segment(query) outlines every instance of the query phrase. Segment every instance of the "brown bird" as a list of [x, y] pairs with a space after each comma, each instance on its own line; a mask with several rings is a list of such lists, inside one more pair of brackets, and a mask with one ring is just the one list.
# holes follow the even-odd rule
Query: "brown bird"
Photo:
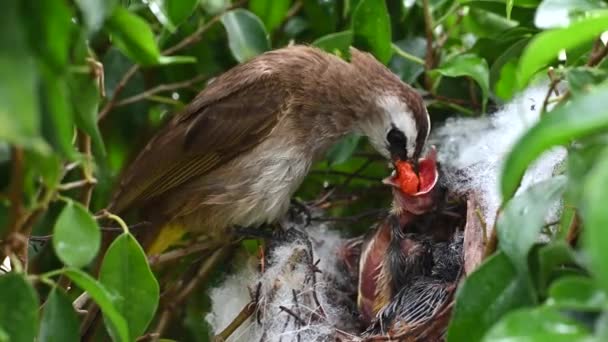
[[313, 47], [291, 46], [263, 54], [231, 69], [214, 80], [160, 130], [127, 168], [108, 208], [109, 212], [120, 213], [136, 208], [156, 227], [171, 228], [173, 238], [163, 238], [163, 244], [184, 232], [202, 234], [221, 241], [231, 226], [253, 227], [277, 221], [286, 211], [291, 197], [300, 185], [314, 161], [322, 157], [328, 148], [346, 134], [354, 132], [367, 136], [377, 151], [385, 157], [416, 161], [420, 155], [430, 130], [429, 117], [421, 96], [371, 55], [352, 48], [350, 63]]

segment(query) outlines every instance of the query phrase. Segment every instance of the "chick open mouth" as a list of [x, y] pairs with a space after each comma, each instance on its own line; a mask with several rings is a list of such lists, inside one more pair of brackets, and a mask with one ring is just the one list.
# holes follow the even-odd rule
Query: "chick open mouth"
[[383, 183], [394, 187], [400, 191], [404, 195], [416, 197], [428, 193], [434, 188], [438, 180], [438, 174], [436, 158], [437, 152], [433, 146], [428, 154], [424, 157], [418, 160], [417, 171], [414, 165], [408, 161], [397, 160], [394, 164], [395, 168], [392, 175], [384, 179]]

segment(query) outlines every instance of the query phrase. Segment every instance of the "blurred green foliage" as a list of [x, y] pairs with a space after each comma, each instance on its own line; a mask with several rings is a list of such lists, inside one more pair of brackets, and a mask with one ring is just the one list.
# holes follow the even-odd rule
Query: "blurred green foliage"
[[[504, 203], [498, 225], [499, 250], [460, 286], [448, 334], [449, 341], [492, 341], [496, 340], [541, 341], [608, 340], [608, 304], [608, 212], [604, 207], [608, 197], [608, 115], [607, 46], [598, 38], [608, 30], [607, 2], [598, 0], [272, 0], [233, 1], [225, 0], [4, 0], [0, 15], [0, 257], [11, 256], [13, 271], [0, 277], [0, 341], [72, 341], [80, 338], [79, 325], [84, 321], [69, 304], [85, 290], [101, 309], [108, 338], [131, 341], [155, 329], [158, 320], [159, 284], [134, 236], [123, 226], [103, 258], [98, 280], [90, 264], [100, 251], [100, 228], [93, 214], [104, 208], [120, 170], [163, 121], [190, 101], [214, 76], [261, 53], [293, 43], [311, 44], [347, 59], [350, 44], [371, 52], [397, 75], [425, 95], [434, 123], [453, 115], [484, 115], [535, 81], [568, 85], [552, 110], [546, 112], [540, 121], [516, 143], [505, 164], [501, 185]], [[385, 162], [375, 156], [366, 141], [353, 134], [331, 149], [326, 160], [316, 165], [297, 195], [312, 202], [332, 190], [342, 198], [326, 207], [328, 215], [348, 217], [371, 208], [387, 208], [389, 200], [385, 191], [379, 191], [379, 180], [388, 173]], [[569, 148], [568, 162], [561, 175], [514, 197], [525, 170], [542, 152], [558, 144]], [[167, 330], [167, 335], [181, 341], [208, 341], [209, 335], [203, 319], [209, 301], [203, 291], [197, 292]], [[551, 241], [536, 243], [550, 200], [556, 198], [566, 203], [558, 230]], [[373, 217], [341, 225], [351, 233], [360, 233], [368, 227]], [[161, 280], [167, 277], [186, 270], [183, 264]], [[565, 51], [567, 59], [557, 59]]]

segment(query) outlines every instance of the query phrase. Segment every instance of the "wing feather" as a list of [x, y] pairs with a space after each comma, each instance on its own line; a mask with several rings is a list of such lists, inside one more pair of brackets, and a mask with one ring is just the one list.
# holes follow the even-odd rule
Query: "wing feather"
[[255, 147], [268, 136], [283, 114], [284, 104], [288, 97], [288, 93], [270, 72], [260, 73], [255, 77], [250, 75], [243, 81], [239, 82], [235, 75], [240, 72], [237, 67], [212, 83], [179, 114], [174, 117], [148, 144], [123, 174], [122, 180], [108, 209], [119, 213], [127, 209], [145, 204], [157, 198], [196, 177], [200, 177], [228, 162], [241, 153]]

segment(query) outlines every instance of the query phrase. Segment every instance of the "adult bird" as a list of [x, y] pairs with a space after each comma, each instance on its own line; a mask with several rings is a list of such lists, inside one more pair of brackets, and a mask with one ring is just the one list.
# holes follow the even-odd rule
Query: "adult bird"
[[225, 239], [228, 229], [233, 226], [252, 227], [277, 221], [288, 209], [290, 199], [303, 180], [314, 161], [322, 157], [328, 148], [348, 133], [355, 132], [366, 136], [377, 151], [387, 158], [416, 161], [420, 155], [430, 130], [430, 120], [421, 96], [371, 55], [351, 47], [350, 63], [313, 47], [295, 45], [265, 53], [233, 68], [216, 78], [154, 136], [124, 172], [118, 188], [107, 210], [119, 214], [136, 207], [154, 227], [203, 235], [213, 239]]

